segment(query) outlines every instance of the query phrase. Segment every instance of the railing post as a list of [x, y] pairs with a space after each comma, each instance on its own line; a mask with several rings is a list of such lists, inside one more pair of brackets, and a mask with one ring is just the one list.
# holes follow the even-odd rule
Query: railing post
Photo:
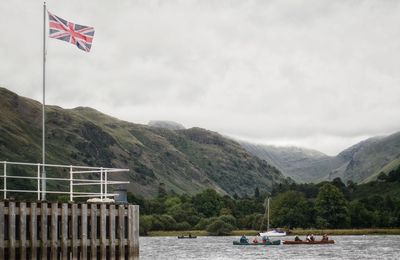
[[6, 199], [7, 181], [7, 172], [6, 174], [7, 168], [7, 163], [8, 162], [4, 161], [4, 173], [3, 171], [4, 180], [3, 185], [4, 183], [4, 199]]
[[103, 201], [103, 167], [101, 167], [100, 170], [100, 189], [101, 201]]
[[104, 172], [105, 178], [105, 196], [107, 199], [108, 189], [108, 185], [107, 181], [108, 177], [107, 178], [108, 172], [108, 170], [105, 170], [105, 174]]
[[73, 169], [71, 164], [70, 166], [70, 200], [72, 203], [73, 199]]
[[40, 163], [38, 163], [37, 166], [37, 199], [39, 202], [40, 198], [40, 176], [41, 178], [40, 173]]

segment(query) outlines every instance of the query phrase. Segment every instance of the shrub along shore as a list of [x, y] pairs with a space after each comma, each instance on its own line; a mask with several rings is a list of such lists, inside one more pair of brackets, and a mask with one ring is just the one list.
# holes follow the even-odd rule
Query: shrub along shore
[[[296, 229], [288, 231], [288, 236], [293, 236], [295, 235], [304, 236], [308, 234], [320, 235], [327, 234], [331, 236], [334, 235], [400, 235], [400, 228], [372, 228], [370, 229]], [[193, 236], [207, 236], [210, 234], [205, 230], [189, 230], [185, 231], [152, 231], [148, 232], [148, 236], [154, 237], [173, 236], [189, 235], [189, 233]], [[253, 230], [233, 230], [228, 236], [240, 236], [244, 234], [248, 236], [253, 236], [257, 235], [259, 231]]]

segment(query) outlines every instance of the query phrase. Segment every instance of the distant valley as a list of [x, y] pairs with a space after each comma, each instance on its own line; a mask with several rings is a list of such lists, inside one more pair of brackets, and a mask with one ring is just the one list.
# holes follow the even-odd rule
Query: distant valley
[[266, 145], [259, 145], [240, 141], [240, 143], [246, 150], [260, 158], [269, 162], [280, 170], [284, 175], [289, 177], [298, 182], [318, 182], [326, 180], [332, 180], [339, 177], [344, 181], [352, 181], [362, 183], [376, 179], [379, 173], [383, 172], [387, 173], [400, 165], [400, 132], [384, 137], [376, 137], [365, 140], [348, 148], [341, 152], [336, 156], [328, 156], [318, 151], [294, 147], [278, 147]]

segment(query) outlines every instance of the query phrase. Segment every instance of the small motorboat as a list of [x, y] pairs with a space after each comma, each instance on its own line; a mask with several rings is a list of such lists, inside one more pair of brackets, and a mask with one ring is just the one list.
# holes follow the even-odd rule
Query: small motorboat
[[275, 237], [286, 236], [286, 232], [285, 231], [275, 230], [276, 229], [265, 232], [260, 232], [259, 235], [262, 236]]
[[292, 245], [305, 244], [309, 245], [324, 244], [333, 244], [336, 242], [333, 240], [328, 240], [310, 241], [304, 240], [296, 241], [284, 240], [283, 243], [285, 245]]
[[193, 236], [191, 235], [187, 236], [181, 235], [183, 236], [178, 236], [178, 239], [196, 239], [197, 237], [198, 236]]

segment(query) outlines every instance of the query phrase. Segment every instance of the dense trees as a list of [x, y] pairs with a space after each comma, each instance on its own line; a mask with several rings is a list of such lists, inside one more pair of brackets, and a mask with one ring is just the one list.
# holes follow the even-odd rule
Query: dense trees
[[337, 187], [332, 184], [327, 183], [322, 186], [319, 191], [318, 195], [316, 199], [316, 203], [315, 207], [318, 214], [316, 221], [317, 226], [321, 228], [344, 228], [348, 226], [349, 219], [348, 218], [348, 211], [347, 202], [342, 192]]
[[[270, 204], [271, 227], [292, 228], [347, 228], [400, 227], [400, 182], [396, 178], [397, 170], [385, 177], [381, 176], [377, 181], [359, 185], [349, 181], [346, 186], [338, 177], [331, 182], [325, 182], [317, 184], [283, 184], [275, 187]], [[221, 235], [229, 233], [234, 229], [250, 229], [259, 230], [265, 210], [264, 201], [267, 195], [257, 188], [254, 192], [254, 197], [233, 198], [226, 195], [222, 196], [215, 191], [210, 189], [204, 191], [193, 196], [185, 195], [173, 195], [166, 193], [161, 184], [158, 198], [147, 200], [132, 194], [128, 194], [129, 202], [140, 205], [141, 218], [140, 223], [140, 234], [146, 234], [152, 230], [190, 230], [194, 229], [205, 230], [214, 235]], [[266, 221], [264, 221], [264, 230], [266, 227]]]
[[293, 227], [307, 227], [307, 225], [310, 221], [310, 216], [313, 219], [310, 213], [313, 211], [309, 204], [307, 202], [302, 193], [294, 191], [288, 191], [278, 195], [274, 200], [273, 198], [273, 203], [271, 203], [271, 217], [274, 226], [282, 227], [285, 226], [290, 228]]

